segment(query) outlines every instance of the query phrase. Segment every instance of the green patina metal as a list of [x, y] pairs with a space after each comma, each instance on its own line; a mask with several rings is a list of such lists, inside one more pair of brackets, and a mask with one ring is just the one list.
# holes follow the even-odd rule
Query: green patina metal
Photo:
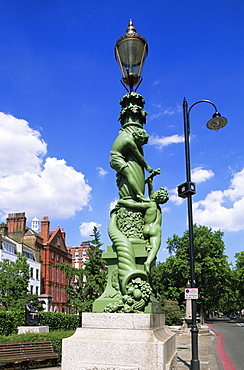
[[[156, 313], [161, 312], [161, 307], [153, 295], [150, 281], [151, 267], [155, 261], [161, 242], [161, 229], [162, 215], [160, 205], [168, 201], [167, 189], [161, 188], [155, 192], [153, 188], [153, 178], [160, 173], [160, 169], [153, 170], [144, 159], [143, 147], [148, 141], [149, 136], [142, 126], [146, 123], [146, 113], [143, 109], [145, 102], [144, 98], [136, 92], [130, 92], [123, 97], [120, 102], [122, 108], [119, 118], [122, 126], [112, 146], [110, 154], [110, 165], [116, 172], [116, 181], [120, 200], [111, 212], [108, 230], [112, 245], [103, 256], [108, 266], [108, 281], [107, 286], [102, 296], [95, 301], [93, 307], [94, 312], [136, 312]], [[145, 180], [145, 170], [149, 172], [149, 176]], [[145, 194], [146, 184], [148, 188], [148, 198]]]
[[144, 98], [139, 94], [135, 92], [131, 92], [124, 95], [124, 96], [120, 101], [122, 108], [119, 115], [118, 119], [121, 123], [121, 125], [124, 129], [127, 126], [137, 126], [142, 127], [146, 122], [146, 120], [147, 112], [143, 109], [145, 102]]

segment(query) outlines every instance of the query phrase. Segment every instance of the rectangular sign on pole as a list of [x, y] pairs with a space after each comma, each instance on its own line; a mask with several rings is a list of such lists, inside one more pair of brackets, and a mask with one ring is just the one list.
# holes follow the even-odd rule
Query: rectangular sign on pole
[[198, 299], [198, 288], [186, 288], [185, 291], [185, 299]]

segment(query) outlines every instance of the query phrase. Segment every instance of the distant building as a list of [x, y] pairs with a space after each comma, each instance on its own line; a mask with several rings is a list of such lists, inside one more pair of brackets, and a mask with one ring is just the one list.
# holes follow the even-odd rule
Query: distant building
[[[65, 233], [63, 229], [58, 228], [52, 232], [50, 229], [50, 223], [47, 216], [42, 218], [40, 231], [40, 222], [36, 217], [32, 221], [32, 225], [33, 229], [26, 226], [26, 220], [25, 213], [13, 213], [9, 214], [5, 224], [0, 224], [0, 232], [5, 243], [9, 238], [9, 242], [13, 247], [12, 252], [15, 250], [27, 255], [29, 265], [32, 276], [30, 280], [30, 293], [37, 294], [38, 290], [39, 297], [46, 302], [45, 309], [47, 311], [69, 312], [69, 307], [67, 303], [67, 297], [65, 289], [67, 286], [68, 282], [64, 272], [62, 272], [60, 267], [53, 266], [58, 263], [66, 263], [71, 264], [72, 260], [71, 256], [68, 251], [65, 242]], [[2, 247], [1, 257], [11, 259], [15, 254], [10, 252], [7, 257], [6, 252]], [[33, 282], [38, 275], [39, 285]]]
[[84, 268], [84, 263], [88, 262], [89, 260], [88, 254], [87, 252], [89, 248], [89, 243], [87, 242], [83, 242], [79, 245], [81, 246], [76, 246], [68, 247], [67, 250], [68, 250], [72, 257], [72, 266], [76, 268]]
[[42, 260], [42, 294], [49, 296], [52, 296], [52, 310], [55, 312], [69, 312], [69, 307], [67, 304], [67, 294], [65, 290], [68, 283], [65, 273], [66, 272], [62, 272], [60, 267], [55, 267], [54, 264], [71, 264], [72, 259], [65, 244], [65, 233], [63, 229], [58, 228], [54, 231], [50, 231], [50, 223], [47, 217], [43, 217], [43, 220], [41, 222], [41, 230], [40, 234], [43, 241]]
[[5, 228], [5, 224], [0, 224], [0, 261], [2, 262], [7, 259], [12, 262], [16, 262], [17, 258], [18, 258], [17, 253], [27, 256], [27, 262], [30, 268], [30, 278], [28, 288], [29, 294], [39, 295], [41, 290], [41, 264], [35, 260], [35, 255], [33, 250], [29, 247], [23, 243], [19, 243], [7, 236], [1, 233], [3, 225], [4, 230]]

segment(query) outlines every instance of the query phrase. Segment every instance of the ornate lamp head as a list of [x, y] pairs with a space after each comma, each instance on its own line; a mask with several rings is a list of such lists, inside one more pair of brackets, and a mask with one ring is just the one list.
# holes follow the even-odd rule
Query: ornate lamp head
[[137, 33], [135, 28], [131, 19], [125, 34], [118, 39], [115, 46], [115, 57], [119, 64], [121, 71], [123, 84], [124, 84], [130, 87], [130, 91], [133, 91], [133, 87], [137, 85], [141, 82], [141, 73], [143, 65], [148, 53], [148, 45], [146, 39], [141, 36]]

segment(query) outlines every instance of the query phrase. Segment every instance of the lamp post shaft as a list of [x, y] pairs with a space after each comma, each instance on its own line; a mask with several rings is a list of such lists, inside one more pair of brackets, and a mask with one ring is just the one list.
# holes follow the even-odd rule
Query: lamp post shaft
[[[191, 285], [192, 289], [196, 287], [195, 272], [195, 263], [194, 248], [193, 225], [192, 198], [192, 194], [190, 192], [187, 194], [188, 212], [188, 217], [189, 239], [189, 249], [190, 265]], [[196, 322], [196, 301], [194, 298], [192, 301], [192, 316], [191, 335], [192, 349], [191, 370], [200, 370], [200, 365], [198, 357], [198, 328]], [[183, 104], [184, 126], [185, 147], [186, 169], [186, 175], [188, 184], [192, 183], [191, 182], [190, 152], [189, 140], [190, 130], [190, 122], [189, 117], [188, 104], [186, 99], [184, 99]]]

